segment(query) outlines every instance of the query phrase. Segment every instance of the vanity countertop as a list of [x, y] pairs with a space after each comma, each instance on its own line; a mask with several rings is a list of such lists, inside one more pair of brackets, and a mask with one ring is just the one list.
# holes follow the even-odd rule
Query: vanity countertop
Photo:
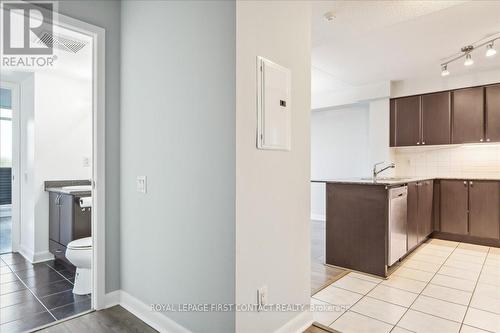
[[88, 180], [67, 180], [63, 181], [45, 181], [45, 191], [50, 192], [54, 192], [63, 194], [67, 194], [80, 197], [86, 197], [91, 196], [91, 182]]

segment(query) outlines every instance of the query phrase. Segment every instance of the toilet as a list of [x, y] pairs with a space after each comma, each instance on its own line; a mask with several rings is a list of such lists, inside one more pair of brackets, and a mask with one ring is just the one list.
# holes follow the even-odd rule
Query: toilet
[[87, 237], [71, 241], [68, 245], [66, 251], [66, 257], [76, 268], [76, 273], [73, 291], [74, 294], [81, 295], [86, 295], [91, 293], [91, 287], [92, 277], [91, 270], [92, 248], [92, 237]]

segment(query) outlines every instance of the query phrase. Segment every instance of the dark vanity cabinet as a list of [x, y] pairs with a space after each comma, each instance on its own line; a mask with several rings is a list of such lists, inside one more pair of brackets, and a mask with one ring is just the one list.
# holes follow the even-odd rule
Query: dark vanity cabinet
[[73, 240], [91, 236], [91, 208], [82, 209], [79, 204], [80, 197], [69, 194], [54, 192], [49, 192], [49, 249], [57, 258], [64, 258], [64, 253], [68, 244]]

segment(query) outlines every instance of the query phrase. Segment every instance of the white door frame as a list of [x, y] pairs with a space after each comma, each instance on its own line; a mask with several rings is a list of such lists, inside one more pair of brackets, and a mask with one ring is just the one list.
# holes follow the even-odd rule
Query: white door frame
[[20, 243], [20, 214], [21, 210], [20, 203], [20, 143], [20, 88], [18, 83], [8, 82], [0, 81], [0, 87], [11, 90], [12, 104], [12, 186], [11, 184], [12, 192], [12, 223], [11, 240], [12, 252], [18, 252]]
[[105, 308], [105, 236], [105, 162], [105, 29], [64, 15], [54, 13], [55, 25], [84, 34], [91, 37], [93, 42], [93, 135], [92, 133], [93, 141], [92, 145], [93, 149], [93, 163], [92, 177], [93, 181], [92, 194], [92, 239], [93, 243], [92, 274], [92, 307], [96, 310]]

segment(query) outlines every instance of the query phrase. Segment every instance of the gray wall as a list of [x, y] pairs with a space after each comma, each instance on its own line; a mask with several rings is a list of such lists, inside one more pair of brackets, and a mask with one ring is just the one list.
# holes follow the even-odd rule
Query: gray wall
[[106, 293], [120, 288], [120, 241], [119, 237], [120, 231], [120, 183], [119, 179], [120, 169], [120, 62], [120, 1], [109, 0], [105, 1], [92, 1], [66, 0], [59, 2], [59, 12], [63, 14], [88, 23], [104, 28], [106, 32], [106, 137], [106, 246]]
[[[122, 8], [121, 120], [121, 286], [124, 291], [146, 303], [233, 303], [235, 299], [235, 135], [235, 3], [231, 1], [210, 2], [200, 1], [123, 1]], [[234, 332], [234, 313], [203, 313], [189, 312], [164, 314], [194, 332]], [[148, 176], [148, 194], [136, 193], [136, 176]]]

